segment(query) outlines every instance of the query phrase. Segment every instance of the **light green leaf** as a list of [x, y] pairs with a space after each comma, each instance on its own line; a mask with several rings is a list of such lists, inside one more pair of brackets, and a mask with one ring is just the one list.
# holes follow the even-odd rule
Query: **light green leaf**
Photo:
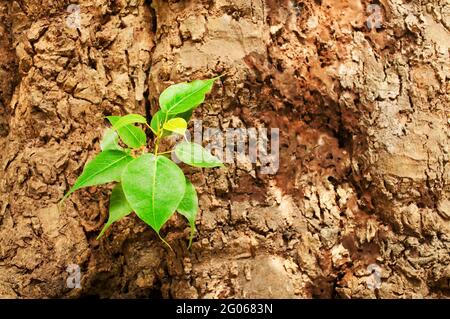
[[127, 201], [125, 196], [123, 192], [122, 186], [119, 182], [113, 189], [110, 199], [109, 210], [109, 218], [107, 222], [98, 236], [97, 239], [101, 237], [108, 228], [110, 226], [115, 222], [126, 216], [132, 212], [132, 209]]
[[120, 183], [122, 172], [126, 165], [133, 160], [133, 157], [122, 151], [114, 150], [108, 150], [100, 153], [84, 167], [82, 174], [78, 178], [73, 186], [65, 197], [67, 197], [72, 193], [80, 188], [107, 183], [115, 181]]
[[[131, 124], [122, 127], [117, 130], [118, 133], [123, 142], [128, 146], [132, 148], [139, 148], [146, 145], [146, 134], [142, 129]], [[107, 118], [113, 126], [120, 120], [120, 116], [108, 116]]]
[[113, 129], [111, 128], [107, 128], [109, 129], [106, 129], [103, 135], [103, 137], [100, 143], [100, 146], [103, 151], [108, 150], [123, 150], [123, 149], [118, 143], [118, 136], [117, 132]]
[[125, 195], [131, 207], [141, 219], [153, 228], [158, 234], [161, 228], [173, 214], [177, 208], [184, 195], [186, 186], [185, 178], [183, 173], [177, 165], [167, 158], [163, 156], [156, 157], [152, 154], [148, 153], [143, 155], [129, 163], [122, 175], [122, 184]]
[[[163, 128], [164, 124], [165, 119], [166, 121], [166, 115], [163, 111], [159, 110], [152, 117], [151, 123], [150, 125], [155, 132], [159, 132], [159, 130]], [[179, 114], [171, 114], [167, 115], [167, 120], [169, 120], [175, 117], [178, 117], [183, 119], [187, 122], [189, 121], [192, 115], [192, 110]], [[171, 132], [164, 131], [163, 131], [162, 135], [163, 137], [171, 134], [169, 133]]]
[[184, 134], [187, 128], [187, 122], [182, 118], [177, 118], [179, 117], [171, 119], [164, 124], [163, 128], [168, 131], [170, 131], [181, 135], [185, 135]]
[[208, 168], [215, 167], [223, 167], [223, 163], [216, 157], [209, 152], [200, 145], [195, 143], [187, 142], [182, 142], [175, 147], [175, 153], [178, 158], [183, 162], [189, 165], [196, 167], [204, 167]]
[[146, 123], [146, 118], [138, 114], [129, 114], [122, 117], [120, 117], [118, 121], [113, 124], [113, 125], [116, 130], [118, 130], [125, 126], [132, 124], [139, 123]]
[[171, 114], [177, 114], [192, 110], [204, 102], [205, 95], [211, 91], [214, 81], [219, 77], [207, 80], [196, 80], [189, 83], [179, 83], [169, 87], [160, 94], [159, 101], [160, 107], [162, 111]]
[[191, 230], [191, 233], [189, 241], [189, 247], [191, 246], [194, 233], [195, 233], [195, 220], [199, 209], [198, 202], [198, 198], [196, 190], [192, 183], [188, 180], [186, 180], [186, 188], [184, 196], [182, 200], [178, 206], [177, 211], [188, 219]]

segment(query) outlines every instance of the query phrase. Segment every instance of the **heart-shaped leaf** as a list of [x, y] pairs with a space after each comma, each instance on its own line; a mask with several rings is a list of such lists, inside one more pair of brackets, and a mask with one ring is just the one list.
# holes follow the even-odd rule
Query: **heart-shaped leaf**
[[169, 114], [179, 114], [193, 109], [205, 101], [205, 95], [211, 91], [214, 81], [219, 77], [207, 80], [196, 80], [186, 84], [186, 82], [173, 85], [162, 92], [159, 98], [159, 103], [162, 111]]
[[164, 124], [163, 128], [168, 131], [170, 131], [181, 135], [185, 135], [184, 134], [187, 128], [187, 122], [182, 118], [176, 117], [178, 118], [175, 118], [171, 119]]
[[85, 166], [83, 172], [78, 178], [73, 186], [65, 196], [66, 198], [72, 193], [80, 188], [107, 183], [115, 181], [120, 182], [123, 169], [127, 166], [127, 164], [133, 160], [133, 157], [122, 151], [114, 150], [107, 150], [99, 154]]
[[183, 198], [178, 206], [177, 211], [188, 219], [191, 230], [191, 233], [189, 241], [189, 247], [191, 246], [193, 237], [195, 232], [195, 220], [199, 209], [198, 202], [198, 198], [196, 190], [192, 183], [188, 180], [186, 180], [186, 189]]
[[[120, 137], [124, 143], [128, 146], [132, 148], [139, 148], [146, 145], [146, 134], [142, 129], [131, 124], [128, 124], [118, 129], [117, 131]], [[113, 126], [120, 120], [120, 116], [108, 116], [107, 118]]]
[[99, 239], [109, 227], [115, 222], [126, 216], [132, 212], [132, 209], [129, 204], [123, 192], [122, 186], [119, 182], [113, 189], [110, 199], [109, 210], [109, 218], [107, 222], [98, 236], [97, 239]]
[[175, 153], [178, 158], [183, 162], [189, 165], [196, 167], [203, 167], [207, 168], [216, 167], [222, 167], [223, 163], [219, 159], [213, 155], [207, 150], [200, 145], [195, 143], [187, 142], [182, 142], [175, 147]]
[[176, 210], [185, 193], [186, 184], [184, 174], [178, 166], [166, 157], [162, 156], [156, 156], [149, 153], [143, 155], [129, 163], [123, 172], [122, 179], [123, 191], [131, 207], [141, 219], [149, 225], [158, 233], [161, 228]]
[[113, 125], [116, 130], [118, 130], [125, 126], [132, 124], [139, 123], [146, 123], [146, 118], [138, 114], [129, 114], [122, 117], [120, 117], [118, 121], [116, 121]]
[[113, 129], [111, 128], [107, 128], [109, 129], [106, 129], [103, 135], [103, 137], [100, 143], [100, 146], [103, 151], [108, 150], [123, 150], [123, 149], [118, 143], [118, 136], [117, 132]]

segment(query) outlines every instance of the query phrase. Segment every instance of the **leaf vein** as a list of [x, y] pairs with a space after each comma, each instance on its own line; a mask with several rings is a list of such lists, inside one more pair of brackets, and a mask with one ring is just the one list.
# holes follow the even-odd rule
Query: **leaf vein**
[[128, 157], [128, 155], [124, 155], [124, 156], [117, 160], [113, 162], [112, 162], [108, 165], [102, 169], [98, 171], [97, 170], [94, 174], [90, 175], [85, 179], [80, 180], [77, 184], [81, 184], [85, 183], [101, 173], [108, 169], [112, 166], [119, 162]]
[[191, 97], [192, 96], [205, 88], [210, 83], [204, 83], [206, 84], [202, 84], [202, 86], [198, 89], [189, 94], [182, 97], [182, 99], [181, 99], [174, 104], [173, 105], [172, 107], [168, 109], [168, 113], [169, 113], [180, 104], [184, 101]]

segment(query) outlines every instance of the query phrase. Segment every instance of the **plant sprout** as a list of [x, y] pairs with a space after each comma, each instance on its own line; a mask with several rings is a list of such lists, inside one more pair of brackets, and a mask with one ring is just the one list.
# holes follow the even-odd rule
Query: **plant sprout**
[[[190, 248], [195, 231], [195, 219], [199, 208], [197, 192], [193, 185], [185, 176], [183, 172], [169, 157], [170, 153], [174, 152], [179, 160], [194, 167], [210, 168], [223, 166], [221, 161], [200, 145], [184, 140], [176, 145], [172, 150], [160, 152], [161, 140], [172, 134], [185, 135], [187, 124], [191, 117], [194, 109], [204, 102], [206, 94], [210, 92], [216, 78], [172, 85], [162, 92], [159, 98], [160, 110], [153, 115], [151, 122], [147, 123], [146, 118], [138, 114], [131, 114], [123, 116], [108, 116], [107, 118], [113, 127], [107, 129], [100, 143], [102, 151], [93, 159], [86, 164], [82, 173], [65, 196], [63, 200], [80, 188], [113, 182], [116, 183], [111, 194], [109, 206], [109, 218], [97, 238], [101, 237], [110, 225], [133, 212], [156, 232], [161, 240], [170, 248], [169, 244], [160, 236], [160, 230], [176, 211], [188, 219], [191, 230], [189, 242]], [[147, 137], [143, 129], [136, 125], [143, 125], [147, 127], [153, 132], [154, 138], [152, 152], [147, 152]], [[122, 147], [119, 142], [119, 138], [126, 147]]]

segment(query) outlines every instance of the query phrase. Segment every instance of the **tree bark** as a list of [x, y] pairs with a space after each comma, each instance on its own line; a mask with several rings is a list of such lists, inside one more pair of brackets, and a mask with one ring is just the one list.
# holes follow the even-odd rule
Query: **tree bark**
[[[111, 0], [79, 1], [79, 25], [68, 0], [14, 1], [0, 0], [0, 227], [0, 296], [14, 298], [59, 297], [270, 298], [446, 298], [450, 292], [450, 80], [450, 4], [449, 0], [421, 1], [381, 0], [327, 0], [175, 1]], [[206, 128], [280, 128], [279, 169], [275, 174], [262, 174], [263, 163], [237, 162], [215, 170], [184, 169], [199, 191], [200, 210], [193, 247], [188, 251], [189, 226], [177, 215], [162, 230], [175, 252], [170, 252], [148, 226], [132, 215], [113, 225], [101, 240], [95, 239], [106, 219], [110, 187], [92, 187], [74, 193], [60, 210], [57, 204], [80, 173], [85, 163], [99, 151], [99, 139], [106, 125], [104, 116], [131, 113], [150, 114], [157, 110], [158, 95], [170, 84], [224, 74], [194, 116]], [[67, 284], [70, 264], [81, 267], [81, 288], [70, 288]], [[371, 287], [374, 268], [380, 277], [379, 286]]]

